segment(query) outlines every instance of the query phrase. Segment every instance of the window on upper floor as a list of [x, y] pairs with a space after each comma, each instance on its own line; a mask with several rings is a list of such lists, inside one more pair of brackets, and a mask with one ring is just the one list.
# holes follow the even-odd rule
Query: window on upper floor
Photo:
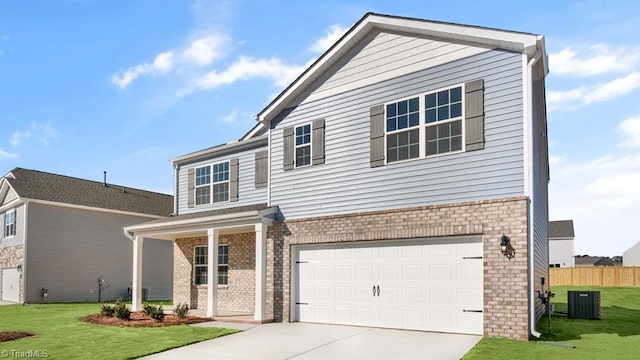
[[313, 120], [312, 122], [294, 126], [287, 127], [283, 129], [283, 170], [286, 171], [301, 167], [320, 165], [325, 163], [325, 119]]
[[199, 167], [195, 169], [195, 201], [196, 205], [200, 205], [221, 202], [229, 201], [229, 161], [226, 161], [208, 166]]
[[299, 126], [295, 127], [295, 166], [297, 167], [309, 165], [311, 164], [311, 125], [309, 124]]
[[480, 150], [484, 148], [484, 80], [478, 79], [469, 82], [418, 94], [402, 99], [371, 107], [370, 112], [370, 167], [376, 167], [407, 160], [468, 151]]
[[[195, 246], [194, 251], [194, 273], [193, 277], [195, 285], [206, 285], [208, 282], [208, 246]], [[228, 285], [228, 262], [229, 258], [228, 245], [218, 245], [218, 285]]]
[[233, 158], [228, 160], [218, 162], [208, 165], [187, 169], [187, 206], [191, 208], [195, 206], [238, 201], [239, 183], [239, 158]]
[[4, 236], [5, 238], [10, 237], [16, 235], [16, 210], [14, 209], [9, 211], [8, 210], [5, 214], [4, 219]]

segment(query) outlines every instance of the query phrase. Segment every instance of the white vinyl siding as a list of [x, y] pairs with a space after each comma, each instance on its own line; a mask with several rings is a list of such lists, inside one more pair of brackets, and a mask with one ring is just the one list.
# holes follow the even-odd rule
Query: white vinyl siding
[[[497, 50], [493, 50], [358, 89], [350, 92], [299, 105], [284, 112], [276, 118], [276, 127], [270, 131], [271, 155], [271, 203], [277, 205], [287, 219], [340, 214], [519, 196], [524, 194], [522, 63], [520, 54]], [[477, 79], [484, 79], [484, 131], [485, 145], [483, 150], [423, 158], [374, 168], [370, 168], [370, 107], [462, 84]], [[320, 116], [326, 120], [325, 148], [325, 164], [321, 167], [310, 167], [303, 172], [283, 171], [283, 129]]]
[[[87, 301], [98, 301], [98, 278], [103, 277], [107, 280], [102, 296], [104, 301], [128, 297], [127, 289], [131, 286], [133, 257], [132, 241], [126, 237], [122, 231], [123, 227], [141, 223], [151, 220], [146, 217], [116, 214], [29, 203], [28, 239], [26, 246], [26, 302], [40, 302], [40, 288], [49, 288], [48, 302]], [[172, 298], [173, 280], [173, 241], [145, 238], [143, 249], [143, 288], [147, 288], [149, 299], [168, 299]]]
[[[264, 147], [258, 147], [253, 149], [225, 155], [221, 157], [216, 157], [180, 166], [178, 173], [178, 190], [177, 194], [178, 211], [180, 215], [194, 212], [214, 210], [224, 208], [265, 203], [267, 202], [267, 187], [262, 187], [256, 188], [255, 183], [255, 153], [267, 149]], [[238, 158], [238, 202], [211, 202], [207, 204], [197, 205], [189, 209], [187, 202], [188, 192], [188, 170], [226, 161], [232, 158]], [[227, 189], [231, 189], [227, 180]], [[194, 186], [195, 184], [195, 173], [194, 175]]]

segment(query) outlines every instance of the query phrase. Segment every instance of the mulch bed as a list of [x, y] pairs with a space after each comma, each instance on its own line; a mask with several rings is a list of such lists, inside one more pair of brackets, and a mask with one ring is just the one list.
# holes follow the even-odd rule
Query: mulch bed
[[132, 312], [130, 320], [122, 320], [116, 317], [109, 317], [98, 314], [87, 316], [79, 319], [82, 321], [90, 323], [110, 326], [133, 327], [160, 327], [207, 322], [212, 321], [212, 319], [192, 316], [181, 318], [173, 314], [166, 314], [162, 323], [151, 318], [142, 312]]
[[0, 332], [0, 342], [3, 342], [15, 340], [26, 337], [34, 336], [36, 334], [28, 332], [10, 331], [6, 331], [4, 332]]

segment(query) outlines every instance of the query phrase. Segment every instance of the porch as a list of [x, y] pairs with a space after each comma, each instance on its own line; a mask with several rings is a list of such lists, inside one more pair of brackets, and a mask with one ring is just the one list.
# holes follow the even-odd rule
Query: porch
[[277, 209], [261, 204], [189, 214], [161, 219], [124, 228], [125, 233], [133, 242], [132, 311], [141, 310], [142, 300], [142, 271], [143, 245], [145, 238], [174, 241], [174, 285], [173, 298], [174, 304], [187, 303], [191, 309], [190, 313], [199, 316], [210, 317], [215, 320], [228, 322], [263, 323], [272, 321], [274, 311], [268, 311], [266, 297], [266, 243], [268, 226], [272, 223]]

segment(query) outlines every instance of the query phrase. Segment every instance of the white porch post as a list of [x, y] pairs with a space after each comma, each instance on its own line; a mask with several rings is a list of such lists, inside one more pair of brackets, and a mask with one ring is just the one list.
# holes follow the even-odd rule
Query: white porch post
[[217, 296], [218, 274], [218, 243], [219, 229], [208, 229], [208, 252], [207, 256], [208, 260], [208, 270], [207, 277], [208, 281], [207, 294], [207, 317], [212, 317], [217, 316], [217, 308], [218, 303]]
[[267, 226], [262, 223], [257, 223], [255, 226], [256, 241], [255, 250], [255, 301], [254, 320], [259, 321], [265, 320], [266, 314], [266, 250]]
[[142, 307], [142, 279], [143, 257], [143, 244], [144, 238], [141, 236], [135, 236], [133, 243], [133, 266], [132, 289], [132, 302], [131, 311], [141, 311]]

